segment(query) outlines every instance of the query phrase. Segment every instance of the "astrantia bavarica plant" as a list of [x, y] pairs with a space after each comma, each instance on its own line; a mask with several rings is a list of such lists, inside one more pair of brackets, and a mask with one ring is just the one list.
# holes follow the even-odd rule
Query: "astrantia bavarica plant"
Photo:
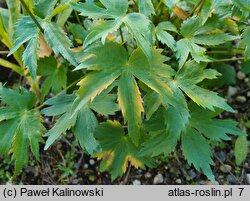
[[[237, 122], [229, 119], [223, 120], [218, 117], [224, 111], [235, 112], [226, 102], [226, 100], [210, 89], [205, 81], [227, 76], [217, 71], [211, 64], [220, 66], [221, 62], [230, 60], [208, 53], [217, 48], [232, 47], [238, 48], [238, 54], [243, 55], [239, 59], [250, 60], [250, 28], [248, 19], [250, 8], [249, 0], [205, 0], [192, 0], [188, 1], [176, 0], [96, 0], [79, 1], [75, 0], [40, 0], [26, 1], [6, 0], [9, 9], [0, 8], [0, 39], [5, 46], [10, 49], [9, 55], [13, 55], [16, 64], [0, 58], [0, 65], [11, 69], [27, 80], [30, 86], [30, 91], [20, 86], [16, 89], [10, 89], [7, 85], [0, 88], [1, 105], [0, 112], [0, 155], [11, 154], [15, 163], [15, 175], [19, 174], [28, 161], [29, 148], [39, 161], [39, 146], [45, 146], [45, 151], [68, 133], [73, 133], [83, 151], [101, 160], [100, 171], [110, 171], [113, 180], [125, 173], [129, 163], [136, 168], [154, 167], [154, 158], [163, 154], [167, 156], [173, 152], [178, 143], [187, 162], [203, 173], [211, 180], [215, 180], [212, 170], [213, 160], [212, 145], [223, 140], [231, 140], [229, 135], [246, 136], [237, 126]], [[46, 132], [42, 119], [48, 117], [55, 119], [54, 127]]]

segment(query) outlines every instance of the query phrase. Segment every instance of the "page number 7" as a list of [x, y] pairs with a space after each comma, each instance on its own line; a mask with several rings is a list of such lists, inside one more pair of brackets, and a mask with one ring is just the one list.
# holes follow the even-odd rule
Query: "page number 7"
[[239, 196], [242, 196], [242, 191], [243, 193], [244, 188], [238, 188], [240, 191]]

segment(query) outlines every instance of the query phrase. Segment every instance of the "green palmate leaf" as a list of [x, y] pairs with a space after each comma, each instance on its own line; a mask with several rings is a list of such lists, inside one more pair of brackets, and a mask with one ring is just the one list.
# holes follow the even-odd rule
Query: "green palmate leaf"
[[1, 101], [6, 104], [9, 105], [18, 110], [28, 109], [29, 111], [34, 106], [36, 102], [36, 98], [34, 94], [27, 91], [22, 88], [21, 88], [19, 92], [15, 90], [5, 89], [7, 88], [0, 87]]
[[57, 55], [60, 54], [72, 64], [72, 65], [77, 66], [77, 62], [75, 58], [74, 59], [74, 55], [70, 48], [72, 44], [68, 37], [67, 37], [65, 32], [64, 32], [60, 26], [55, 23], [49, 22], [45, 22], [44, 24], [43, 22], [44, 34], [45, 38], [48, 43]]
[[238, 39], [240, 37], [230, 35], [225, 33], [219, 33], [217, 34], [210, 34], [198, 35], [193, 37], [193, 42], [197, 44], [204, 45], [213, 46], [222, 44], [228, 41], [230, 41]]
[[53, 11], [53, 9], [57, 2], [57, 0], [53, 0], [49, 1], [45, 0], [39, 0], [35, 6], [34, 12], [35, 10], [36, 15], [42, 18], [46, 18], [46, 17], [51, 15]]
[[215, 108], [215, 110], [213, 111], [208, 109], [204, 109], [203, 107], [198, 106], [195, 102], [191, 101], [188, 103], [188, 107], [190, 111], [190, 113], [192, 117], [193, 118], [194, 118], [198, 119], [201, 115], [205, 118], [209, 119], [214, 118], [221, 114], [224, 110], [219, 108]]
[[231, 138], [226, 134], [228, 134], [236, 135], [241, 136], [246, 134], [238, 128], [237, 127], [238, 123], [232, 120], [228, 120], [212, 119], [222, 113], [222, 109], [215, 112], [210, 112], [207, 110], [202, 109], [195, 104], [191, 103], [190, 105], [189, 103], [190, 114], [191, 112], [190, 126], [194, 128], [205, 135], [208, 139], [219, 141], [224, 140], [228, 140]]
[[[37, 159], [39, 159], [39, 142], [43, 142], [41, 135], [45, 129], [41, 123], [42, 119], [40, 113], [36, 110], [31, 110], [35, 105], [36, 98], [33, 94], [23, 89], [20, 92], [18, 91], [2, 88], [0, 88], [0, 93], [1, 101], [9, 106], [4, 107], [0, 109], [0, 135], [2, 140], [0, 142], [0, 155], [6, 154], [12, 151], [13, 153], [13, 158], [15, 161], [15, 172], [14, 176], [20, 173], [22, 167], [28, 163], [28, 151], [30, 146], [32, 152]], [[19, 101], [14, 101], [13, 99], [17, 99]]]
[[201, 10], [199, 14], [200, 14], [202, 20], [202, 24], [204, 24], [207, 20], [208, 18], [212, 16], [212, 14], [214, 11], [214, 7], [215, 1], [213, 0], [206, 0], [202, 6]]
[[[182, 119], [182, 118], [178, 112], [174, 107], [170, 107], [166, 110], [165, 108], [160, 108], [151, 119], [147, 122], [146, 127], [150, 134], [150, 138], [144, 143], [143, 142], [143, 147], [141, 151], [140, 150], [140, 155], [149, 155], [149, 153], [152, 157], [157, 156], [163, 153], [166, 156], [174, 150], [178, 141], [180, 137], [181, 131], [185, 131], [185, 124], [183, 124]], [[151, 126], [154, 125], [153, 127]]]
[[194, 17], [189, 18], [182, 23], [181, 27], [180, 32], [184, 39], [180, 39], [176, 44], [176, 56], [179, 61], [179, 67], [182, 67], [190, 54], [196, 62], [208, 62], [211, 60], [204, 54], [206, 53], [206, 49], [198, 45], [216, 46], [214, 45], [217, 45], [222, 44], [228, 41], [232, 41], [238, 39], [239, 37], [223, 33], [215, 33], [213, 34], [210, 32], [217, 28], [215, 27], [210, 25], [208, 21], [204, 26], [201, 19], [196, 16], [192, 16]]
[[111, 18], [115, 17], [111, 14], [107, 12], [107, 9], [102, 8], [98, 6], [93, 3], [87, 3], [89, 2], [85, 3], [70, 4], [71, 7], [77, 11], [81, 13], [81, 15], [85, 16], [89, 16], [89, 17], [98, 19], [99, 18]]
[[184, 96], [182, 94], [174, 84], [172, 84], [172, 76], [176, 73], [171, 68], [163, 63], [167, 59], [161, 54], [161, 50], [159, 51], [157, 50], [153, 51], [153, 58], [149, 64], [145, 56], [142, 51], [138, 50], [131, 55], [130, 60], [134, 76], [136, 77], [154, 91], [160, 95], [161, 101], [164, 106], [171, 105], [176, 108], [182, 117], [182, 121], [185, 125], [188, 122], [189, 114]]
[[248, 141], [246, 136], [239, 136], [236, 141], [235, 146], [234, 152], [235, 151], [236, 164], [239, 165], [246, 159], [248, 153], [249, 147], [249, 141]]
[[[8, 27], [4, 22], [4, 16], [2, 16], [2, 13], [0, 15], [0, 39], [2, 43], [8, 47], [12, 47], [10, 46], [12, 45], [7, 32], [7, 27]], [[4, 11], [0, 10], [0, 12], [2, 12]]]
[[139, 0], [138, 3], [139, 8], [139, 12], [147, 16], [155, 15], [155, 10], [153, 4], [151, 0]]
[[76, 41], [81, 40], [82, 43], [85, 39], [87, 35], [87, 31], [84, 29], [82, 25], [68, 22], [67, 24], [69, 25], [67, 27], [68, 29], [72, 34], [74, 38]]
[[64, 65], [62, 65], [58, 66], [56, 59], [53, 57], [47, 57], [40, 59], [38, 62], [38, 74], [42, 76], [46, 77], [42, 85], [41, 91], [42, 89], [42, 100], [47, 96], [51, 89], [52, 93], [57, 94], [63, 89], [66, 87], [67, 79], [67, 67]]
[[91, 155], [95, 152], [99, 150], [99, 146], [93, 136], [93, 132], [97, 125], [97, 120], [94, 114], [91, 109], [95, 110], [100, 114], [108, 115], [108, 114], [116, 112], [118, 109], [117, 105], [114, 101], [115, 97], [111, 94], [108, 94], [110, 90], [106, 90], [98, 96], [95, 100], [84, 107], [74, 116], [72, 116], [71, 109], [73, 103], [76, 97], [76, 94], [69, 95], [61, 93], [45, 102], [45, 105], [49, 105], [49, 107], [44, 109], [43, 113], [48, 116], [56, 116], [61, 115], [57, 121], [55, 126], [45, 135], [49, 137], [46, 143], [45, 149], [47, 149], [67, 131], [73, 128], [75, 135], [81, 146], [84, 149]]
[[[15, 31], [13, 36], [15, 40], [13, 47], [10, 51], [9, 55], [11, 55], [12, 54], [26, 42], [33, 38], [37, 38], [39, 33], [39, 29], [38, 28], [30, 16], [24, 16], [18, 20], [14, 27]], [[39, 20], [39, 18], [36, 19]], [[27, 31], [22, 31], [25, 30]]]
[[128, 8], [128, 1], [126, 0], [120, 0], [119, 2], [115, 0], [100, 0], [101, 3], [107, 8], [107, 12], [110, 13], [112, 13], [114, 16], [123, 15], [127, 12]]
[[187, 39], [180, 39], [176, 44], [176, 49], [177, 53], [176, 55], [179, 60], [179, 66], [182, 67], [186, 61], [190, 53], [191, 53], [191, 55], [194, 59], [198, 63], [202, 61], [203, 62], [208, 62], [210, 61], [205, 54], [206, 50], [206, 49], [200, 46], [199, 46], [192, 41], [193, 40]]
[[18, 113], [15, 108], [3, 107], [1, 107], [0, 110], [0, 121], [7, 120], [9, 120], [15, 117], [15, 115], [16, 117]]
[[46, 115], [47, 116], [56, 116], [61, 115], [67, 112], [70, 107], [71, 107], [72, 103], [76, 97], [75, 94], [70, 94], [72, 95], [65, 94], [65, 92], [63, 92], [52, 98], [47, 100], [44, 104], [50, 107], [48, 107], [42, 110], [42, 113]]
[[1, 14], [0, 15], [3, 21], [4, 26], [6, 30], [9, 28], [9, 12], [7, 8], [3, 8], [1, 7], [0, 9], [1, 13], [0, 11]]
[[108, 43], [103, 46], [99, 46], [91, 48], [87, 51], [88, 53], [83, 56], [83, 62], [76, 69], [85, 69], [94, 70], [94, 72], [90, 73], [79, 83], [80, 87], [77, 93], [77, 99], [75, 100], [73, 108], [75, 113], [87, 104], [89, 101], [94, 100], [97, 95], [114, 82], [116, 78], [120, 77], [118, 91], [119, 104], [125, 118], [125, 122], [128, 122], [128, 127], [129, 135], [137, 145], [140, 137], [141, 123], [141, 114], [143, 110], [141, 96], [137, 85], [134, 76], [144, 83], [150, 88], [160, 95], [161, 101], [164, 105], [171, 105], [176, 108], [182, 118], [182, 121], [184, 125], [188, 122], [189, 115], [185, 99], [181, 92], [171, 83], [167, 83], [159, 78], [172, 80], [172, 77], [176, 72], [164, 63], [167, 58], [161, 54], [161, 50], [153, 50], [153, 58], [150, 63], [143, 51], [139, 49], [133, 52], [133, 53], [129, 59], [125, 49], [120, 45], [113, 43]]
[[155, 113], [162, 103], [161, 99], [159, 94], [154, 91], [150, 90], [152, 91], [150, 91], [145, 95], [143, 99], [144, 99], [144, 104], [146, 116], [147, 120], [149, 120], [154, 113]]
[[[189, 163], [193, 163], [195, 167], [198, 171], [202, 170], [206, 174], [209, 179], [214, 179], [209, 165], [213, 163], [211, 159], [211, 154], [207, 140], [201, 135], [204, 134], [209, 139], [218, 141], [231, 139], [226, 135], [229, 134], [242, 136], [246, 134], [236, 127], [237, 123], [231, 120], [225, 120], [213, 119], [217, 116], [224, 110], [209, 111], [211, 110], [205, 110], [193, 102], [189, 102], [189, 107], [191, 115], [190, 122], [186, 129], [185, 125], [182, 121], [182, 117], [177, 115], [178, 113], [174, 107], [170, 107], [167, 109], [163, 108], [159, 108], [156, 113], [152, 116], [150, 120], [145, 123], [145, 128], [149, 133], [149, 137], [143, 145], [143, 147], [140, 152], [140, 155], [147, 155], [156, 156], [163, 153], [167, 155], [174, 150], [177, 143], [182, 135], [182, 140], [183, 152]], [[199, 157], [204, 158], [204, 160], [199, 159]], [[202, 156], [198, 156], [200, 152]], [[194, 141], [193, 138], [197, 138]], [[194, 146], [191, 146], [193, 142]], [[204, 144], [204, 148], [200, 148], [203, 146]]]
[[[17, 114], [15, 115], [13, 115], [13, 117], [7, 119], [3, 119], [1, 120], [0, 127], [1, 128], [0, 133], [1, 139], [2, 139], [0, 143], [1, 147], [0, 150], [0, 154], [1, 156], [7, 154], [8, 154], [9, 151], [12, 145], [12, 142], [15, 135], [16, 130], [18, 125], [18, 121], [13, 118], [15, 118]], [[5, 115], [6, 114], [1, 111], [1, 115]], [[7, 120], [9, 121], [2, 122], [2, 121]]]
[[204, 118], [199, 119], [191, 118], [190, 122], [193, 127], [194, 127], [202, 133], [208, 138], [219, 141], [222, 140], [230, 140], [230, 137], [226, 135], [228, 134], [241, 135], [245, 134], [240, 130], [236, 126], [238, 123], [232, 120], [223, 120], [213, 119], [215, 120], [209, 119], [202, 119]]
[[151, 35], [150, 31], [151, 27], [151, 22], [144, 15], [137, 13], [131, 13], [126, 15], [128, 8], [128, 0], [123, 0], [118, 2], [113, 0], [114, 1], [99, 0], [106, 8], [102, 8], [93, 3], [80, 3], [70, 5], [77, 11], [81, 12], [81, 15], [96, 19], [102, 18], [103, 19], [113, 19], [106, 21], [102, 21], [92, 28], [84, 43], [85, 47], [98, 39], [102, 38], [103, 43], [108, 34], [115, 31], [124, 23], [127, 27], [132, 36], [133, 36], [140, 47], [150, 59], [151, 55]]
[[222, 110], [217, 110], [213, 112], [208, 110], [205, 110], [200, 107], [192, 102], [189, 103], [189, 108], [191, 111], [191, 116], [190, 123], [189, 127], [186, 132], [183, 133], [182, 142], [182, 146], [183, 152], [189, 163], [193, 163], [195, 167], [198, 171], [201, 169], [209, 179], [214, 180], [214, 176], [212, 174], [209, 164], [213, 164], [211, 157], [211, 153], [209, 149], [209, 146], [205, 139], [202, 135], [203, 134], [209, 139], [217, 141], [226, 140], [231, 139], [226, 135], [229, 134], [243, 136], [246, 134], [235, 126], [238, 124], [232, 120], [226, 120], [212, 119], [222, 113]]
[[211, 180], [214, 181], [215, 179], [211, 169], [210, 166], [214, 164], [211, 158], [212, 154], [209, 145], [204, 137], [194, 129], [190, 128], [187, 128], [187, 132], [186, 133], [182, 135], [182, 147], [183, 153], [189, 164], [193, 164], [195, 168], [199, 171], [202, 170], [207, 177]]
[[157, 156], [163, 153], [166, 156], [173, 151], [174, 151], [175, 148], [178, 140], [180, 136], [172, 133], [169, 133], [165, 131], [159, 131], [157, 132], [153, 132], [149, 133], [151, 134], [150, 138], [146, 142], [142, 144], [143, 147], [139, 153], [139, 154], [143, 156], [148, 155], [153, 156], [151, 157]]
[[163, 21], [165, 22], [161, 22], [157, 25], [156, 30], [157, 33], [157, 30], [162, 30], [169, 31], [173, 32], [178, 33], [178, 31], [175, 25], [168, 21]]
[[223, 63], [219, 65], [215, 64], [211, 67], [216, 70], [223, 75], [218, 78], [219, 79], [213, 80], [208, 80], [204, 82], [204, 85], [210, 87], [221, 87], [227, 85], [232, 85], [236, 84], [236, 74], [235, 69], [232, 65], [228, 65], [228, 64]]
[[71, 108], [73, 102], [75, 98], [75, 94], [69, 95], [67, 95], [64, 91], [56, 96], [46, 101], [44, 104], [48, 106], [48, 107], [42, 110], [42, 113], [46, 115], [47, 116], [59, 116], [59, 117], [54, 127], [45, 134], [48, 138], [45, 145], [45, 150], [47, 149], [57, 140], [70, 129], [75, 125], [76, 121], [77, 115], [71, 116], [73, 115], [69, 112]]
[[61, 115], [57, 121], [54, 127], [45, 134], [48, 138], [44, 149], [46, 150], [47, 149], [57, 140], [64, 134], [66, 134], [66, 131], [71, 129], [75, 124], [76, 123], [77, 115], [71, 116], [73, 115], [69, 112], [71, 108], [73, 101], [75, 97], [74, 93], [73, 95], [68, 95], [64, 93], [61, 93], [45, 102], [44, 104], [50, 106], [42, 111], [45, 115], [50, 116], [56, 116]]
[[241, 71], [244, 73], [250, 73], [250, 61], [247, 61], [242, 63], [242, 67]]
[[242, 36], [243, 38], [241, 42], [244, 46], [245, 44], [246, 49], [245, 50], [245, 54], [246, 60], [249, 60], [250, 58], [250, 27], [247, 27], [244, 31], [243, 35]]
[[[162, 81], [159, 77], [160, 75], [152, 69], [150, 64], [147, 60], [146, 57], [141, 50], [138, 49], [131, 55], [130, 59], [131, 67], [132, 65], [133, 74], [140, 80], [153, 90], [160, 94], [164, 100], [166, 104], [170, 102], [171, 102], [171, 97], [173, 97], [173, 93], [169, 86]], [[169, 76], [171, 76], [173, 72], [169, 72]], [[155, 55], [155, 57], [159, 56], [161, 55]], [[168, 70], [167, 68], [164, 70]], [[167, 71], [166, 74], [168, 73]]]
[[180, 31], [181, 35], [186, 38], [190, 38], [198, 34], [199, 34], [199, 33], [201, 26], [201, 20], [196, 16], [192, 16], [194, 17], [189, 18], [182, 23]]
[[119, 83], [118, 90], [118, 98], [119, 104], [122, 110], [123, 115], [125, 118], [125, 123], [128, 122], [128, 132], [131, 137], [132, 141], [137, 145], [139, 145], [139, 142], [141, 130], [142, 125], [141, 114], [144, 110], [141, 97], [140, 92], [134, 77], [129, 71], [125, 71], [121, 76]]
[[37, 66], [38, 53], [39, 39], [37, 38], [32, 38], [29, 42], [23, 54], [23, 64], [29, 68], [30, 74], [31, 74], [33, 79], [35, 79], [36, 78]]
[[10, 33], [9, 34], [10, 38], [12, 38], [13, 30], [13, 25], [17, 22], [20, 17], [20, 11], [21, 7], [20, 6], [20, 2], [17, 0], [6, 0], [7, 6], [8, 6], [9, 14], [9, 29]]
[[174, 7], [174, 4], [177, 2], [174, 0], [163, 0], [163, 2], [171, 11]]
[[120, 16], [124, 16], [126, 14], [128, 7], [128, 1], [126, 0], [120, 0], [119, 2], [115, 0], [109, 0], [111, 1], [105, 0], [100, 0], [100, 1], [105, 7], [106, 8], [102, 8], [93, 3], [83, 3], [71, 4], [71, 7], [80, 12], [81, 12], [81, 15], [86, 16], [97, 19], [100, 18], [115, 18]]
[[[99, 146], [93, 135], [94, 132], [98, 124], [98, 122], [93, 112], [87, 107], [84, 107], [79, 114], [78, 118], [76, 123], [75, 132], [76, 137], [80, 144], [82, 148], [86, 149], [87, 152], [92, 155], [99, 150], [100, 150]], [[84, 124], [84, 128], [83, 126]]]
[[233, 2], [235, 5], [241, 9], [242, 9], [246, 11], [250, 12], [250, 1], [248, 0], [233, 0]]
[[133, 36], [141, 49], [142, 49], [149, 59], [149, 60], [152, 59], [151, 45], [150, 41], [151, 39], [151, 35], [150, 31], [151, 27], [151, 22], [143, 15], [136, 13], [130, 13], [124, 18], [124, 22], [132, 36]]
[[125, 66], [128, 56], [126, 50], [121, 46], [115, 43], [108, 43], [103, 46], [91, 48], [88, 52], [88, 55], [81, 65], [76, 68], [78, 69], [85, 68], [95, 70], [99, 70], [93, 72], [89, 74], [79, 83], [80, 87], [77, 93], [78, 96], [74, 104], [75, 112], [83, 107], [87, 103], [92, 100], [105, 89], [113, 83], [115, 79], [119, 77], [122, 71], [122, 66]]
[[46, 142], [45, 147], [44, 149], [46, 150], [57, 140], [61, 138], [63, 134], [67, 134], [65, 133], [72, 128], [75, 124], [76, 123], [77, 115], [71, 116], [73, 115], [69, 112], [65, 113], [57, 120], [57, 121], [54, 127], [45, 134], [45, 137], [49, 137], [48, 138]]
[[100, 2], [107, 8], [105, 9], [98, 6], [93, 3], [89, 3], [89, 2], [85, 3], [71, 4], [71, 7], [80, 12], [81, 12], [81, 15], [90, 17], [96, 19], [103, 18], [114, 19], [114, 20], [98, 22], [91, 30], [86, 39], [84, 43], [85, 46], [87, 46], [93, 42], [101, 38], [102, 38], [103, 43], [108, 34], [113, 32], [117, 30], [120, 26], [122, 23], [122, 17], [126, 14], [128, 7], [128, 1], [124, 0], [118, 3], [117, 1], [104, 1], [106, 0]]
[[[39, 29], [34, 22], [31, 17], [27, 16], [23, 16], [14, 26], [15, 30], [13, 37], [14, 37], [15, 41], [13, 46], [9, 53], [9, 55], [10, 55], [17, 51], [24, 43], [28, 42], [28, 44], [23, 54], [23, 62], [25, 67], [28, 67], [29, 70], [33, 79], [37, 78], [36, 77], [37, 65], [37, 58], [39, 42], [39, 35], [40, 31]], [[40, 22], [42, 22], [40, 18], [36, 17], [36, 19]], [[25, 30], [25, 31], [22, 30], [26, 29]]]
[[124, 48], [120, 45], [115, 43], [108, 43], [102, 46], [99, 45], [93, 46], [87, 49], [82, 57], [83, 58], [79, 58], [79, 62], [80, 64], [75, 70], [87, 69], [88, 70], [107, 70], [111, 69], [116, 68], [116, 69], [121, 67], [124, 66], [128, 59], [128, 54]]
[[15, 138], [13, 146], [13, 158], [15, 159], [16, 175], [20, 172], [22, 167], [27, 164], [28, 160], [28, 145], [30, 144], [31, 149], [36, 158], [39, 159], [39, 142], [43, 142], [41, 135], [45, 129], [44, 128], [41, 122], [41, 116], [39, 112], [34, 110], [35, 111], [30, 111], [22, 113], [20, 120], [19, 118], [19, 123], [16, 131]]
[[132, 142], [131, 139], [126, 136], [123, 129], [121, 125], [117, 122], [108, 121], [107, 123], [103, 123], [99, 125], [95, 131], [95, 136], [100, 143], [103, 152], [96, 154], [99, 159], [103, 159], [101, 163], [101, 171], [107, 171], [111, 172], [112, 180], [115, 180], [117, 177], [122, 175], [126, 171], [129, 161], [134, 167], [139, 168], [144, 168], [145, 164], [152, 167], [152, 161], [150, 158], [140, 157], [137, 156], [138, 150]]
[[190, 51], [190, 50], [184, 39], [179, 40], [176, 44], [176, 56], [179, 61], [179, 66], [182, 67], [186, 61], [189, 55]]
[[232, 13], [231, 6], [232, 6], [231, 1], [227, 1], [211, 0], [205, 0], [203, 4], [199, 13], [196, 14], [199, 15], [203, 24], [210, 20], [214, 20], [217, 16], [219, 20], [223, 20], [231, 16], [231, 11]]
[[108, 34], [113, 32], [117, 30], [121, 25], [122, 23], [122, 19], [120, 18], [115, 19], [117, 20], [101, 21], [97, 22], [97, 24], [92, 28], [90, 32], [87, 36], [84, 42], [84, 45], [87, 46], [94, 42], [95, 41], [101, 38], [102, 38], [102, 42], [104, 43], [106, 38]]
[[115, 112], [119, 111], [119, 107], [117, 103], [116, 104], [117, 96], [116, 94], [110, 94], [110, 89], [114, 89], [113, 88], [112, 84], [108, 89], [104, 90], [102, 93], [97, 96], [96, 97], [90, 104], [89, 102], [89, 107], [93, 110], [100, 114], [107, 116], [110, 115], [114, 115], [115, 113]]
[[216, 107], [220, 108], [233, 112], [233, 110], [228, 104], [227, 106], [226, 100], [220, 97], [214, 92], [202, 88], [196, 85], [200, 82], [205, 79], [213, 79], [220, 75], [217, 71], [211, 69], [207, 70], [204, 70], [205, 66], [204, 64], [200, 65], [193, 61], [188, 61], [183, 68], [179, 70], [175, 78], [176, 85], [180, 87], [193, 101], [205, 108], [212, 110]]
[[78, 91], [77, 92], [77, 98], [74, 102], [73, 108], [74, 110], [74, 114], [76, 113], [90, 101], [94, 100], [94, 98], [115, 81], [119, 76], [121, 72], [121, 69], [117, 68], [119, 69], [112, 69], [94, 72], [90, 74], [86, 77], [79, 83], [80, 87]]
[[[169, 143], [173, 143], [180, 133], [180, 131], [184, 129], [188, 121], [189, 114], [184, 96], [181, 93], [171, 82], [165, 83], [166, 82], [161, 81], [161, 75], [164, 78], [174, 74], [168, 68], [160, 63], [164, 60], [159, 59], [160, 57], [159, 52], [153, 56], [155, 56], [155, 61], [159, 61], [154, 63], [155, 68], [157, 66], [157, 70], [151, 70], [146, 67], [150, 66], [146, 63], [145, 64], [146, 59], [143, 59], [143, 56], [139, 54], [136, 58], [140, 58], [140, 62], [134, 58], [134, 61], [136, 61], [136, 65], [133, 67], [141, 66], [141, 70], [138, 67], [133, 69], [136, 77], [137, 77], [149, 87], [154, 91], [152, 96], [154, 96], [149, 103], [155, 100], [155, 106], [148, 105], [148, 101], [145, 102], [146, 112], [147, 116], [151, 116], [158, 108], [160, 104], [167, 105], [172, 105], [171, 109], [169, 109], [167, 113], [164, 113], [169, 122], [164, 130], [163, 134], [165, 137], [171, 135], [173, 141], [169, 141]], [[176, 118], [179, 120], [179, 124], [174, 124], [178, 125], [174, 132], [172, 132], [171, 125], [171, 120]], [[170, 152], [171, 148], [167, 149], [165, 146], [161, 149], [165, 150], [165, 153]], [[153, 107], [149, 115], [147, 111], [149, 107]], [[163, 136], [157, 136], [156, 141]], [[174, 116], [168, 117], [170, 112]], [[147, 145], [146, 150], [151, 150]], [[160, 67], [162, 68], [162, 71], [159, 71]], [[163, 143], [168, 143], [168, 141], [164, 141]], [[157, 79], [153, 76], [158, 76]], [[131, 55], [131, 60], [133, 58]], [[165, 72], [170, 71], [167, 73]]]
[[176, 42], [173, 36], [169, 33], [166, 31], [170, 31], [178, 33], [177, 29], [171, 22], [165, 21], [167, 22], [161, 22], [155, 29], [156, 36], [159, 41], [163, 44], [167, 45], [168, 47], [174, 51], [175, 51]]

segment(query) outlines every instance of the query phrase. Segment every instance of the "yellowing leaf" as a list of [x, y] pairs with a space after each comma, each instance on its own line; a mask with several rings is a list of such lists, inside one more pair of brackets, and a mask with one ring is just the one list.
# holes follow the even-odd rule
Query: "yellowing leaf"
[[97, 154], [98, 158], [105, 158], [101, 163], [102, 171], [107, 171], [111, 172], [112, 180], [115, 180], [117, 177], [122, 175], [126, 171], [129, 161], [133, 166], [143, 168], [147, 165], [152, 166], [152, 162], [149, 158], [141, 157], [137, 157], [138, 150], [129, 138], [125, 134], [123, 129], [121, 125], [117, 122], [108, 121], [107, 123], [103, 123], [99, 125], [95, 131], [95, 136], [100, 143], [103, 153]]
[[69, 61], [72, 65], [77, 66], [77, 62], [71, 49], [71, 42], [64, 31], [63, 31], [61, 27], [55, 23], [49, 22], [45, 22], [42, 24], [45, 31], [44, 32], [44, 36], [46, 41], [53, 50], [54, 51], [56, 55], [61, 54], [65, 59]]
[[189, 14], [181, 8], [175, 5], [173, 9], [174, 14], [178, 17], [183, 20], [186, 20], [189, 16]]
[[141, 134], [142, 120], [141, 116], [144, 109], [142, 104], [142, 100], [139, 89], [135, 80], [131, 72], [125, 70], [125, 71], [121, 76], [119, 81], [118, 92], [118, 99], [123, 115], [125, 118], [125, 123], [128, 122], [128, 132], [131, 137], [132, 141], [137, 145], [139, 145], [140, 136]]
[[40, 38], [39, 44], [40, 44], [39, 48], [38, 55], [40, 58], [49, 57], [51, 55], [52, 51], [52, 50], [48, 45], [43, 36], [44, 35], [40, 35], [39, 40]]

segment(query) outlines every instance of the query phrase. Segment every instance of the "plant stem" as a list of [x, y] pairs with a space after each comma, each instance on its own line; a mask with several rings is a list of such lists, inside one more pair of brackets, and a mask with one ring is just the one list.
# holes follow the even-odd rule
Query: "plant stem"
[[232, 50], [225, 51], [223, 50], [216, 50], [208, 51], [207, 54], [243, 54], [244, 50], [238, 49], [234, 49]]
[[78, 23], [82, 26], [82, 24], [79, 17], [77, 12], [74, 10], [74, 13], [76, 17]]
[[43, 108], [44, 107], [46, 106], [43, 104], [40, 105], [35, 108], [35, 110], [39, 110]]
[[[79, 79], [75, 81], [66, 87], [64, 90], [68, 90], [69, 89], [78, 83], [82, 78], [79, 78]], [[42, 104], [38, 106], [34, 109], [38, 109], [38, 110], [43, 108], [43, 107], [46, 105]]]
[[8, 51], [0, 51], [0, 54], [8, 54], [10, 52]]
[[75, 85], [81, 80], [84, 78], [80, 78], [78, 79], [66, 87], [64, 90], [68, 90], [69, 89]]
[[[60, 5], [59, 5], [55, 8], [53, 12], [49, 17], [48, 19], [50, 19], [50, 20], [55, 16], [61, 12], [69, 8], [69, 5], [67, 4], [62, 4]], [[80, 1], [81, 0], [76, 0], [72, 3], [76, 3]]]
[[245, 60], [245, 57], [238, 57], [240, 58], [236, 58], [222, 59], [215, 60], [212, 62], [227, 62], [234, 61]]
[[33, 79], [29, 76], [26, 77], [33, 91], [33, 93], [34, 91], [39, 101], [41, 98], [41, 94], [39, 88], [38, 82], [35, 83]]
[[128, 50], [126, 42], [124, 40], [123, 31], [122, 33], [122, 28], [120, 26], [119, 30], [121, 37], [122, 43], [126, 45], [125, 46], [126, 50]]
[[2, 67], [8, 68], [16, 72], [22, 76], [24, 76], [24, 70], [20, 67], [19, 66], [8, 61], [0, 58], [0, 66], [4, 66]]
[[68, 8], [70, 7], [66, 4], [63, 5], [60, 5], [56, 7], [51, 15], [50, 14], [49, 20], [50, 20], [59, 13], [63, 11]]
[[[221, 49], [226, 50], [224, 49], [229, 50], [233, 49], [231, 48], [233, 47], [227, 47], [220, 45], [216, 46], [215, 46], [211, 49]], [[243, 51], [246, 49], [242, 48], [237, 48], [237, 50], [243, 50]]]
[[160, 1], [157, 5], [155, 9], [157, 12], [163, 2], [161, 1], [163, 0], [160, 0]]
[[[189, 15], [190, 16], [192, 16], [198, 8], [201, 8], [202, 6], [205, 2], [205, 0], [200, 0], [199, 2], [193, 9]], [[199, 9], [199, 10], [200, 10], [201, 9]]]
[[[6, 60], [0, 58], [0, 66], [2, 66], [6, 68], [8, 68], [14, 71], [20, 75], [23, 76], [25, 76], [25, 72], [24, 71], [22, 67], [21, 69], [21, 67]], [[36, 94], [39, 100], [40, 98], [40, 94], [38, 86], [31, 77], [27, 77], [27, 79], [29, 82], [32, 89]]]
[[44, 33], [44, 31], [40, 24], [32, 13], [29, 9], [27, 5], [24, 1], [25, 0], [20, 0], [21, 3], [24, 8], [30, 16], [34, 22], [35, 23], [42, 33]]
[[121, 36], [122, 42], [123, 44], [124, 42], [124, 38], [121, 27], [120, 26], [119, 31]]

